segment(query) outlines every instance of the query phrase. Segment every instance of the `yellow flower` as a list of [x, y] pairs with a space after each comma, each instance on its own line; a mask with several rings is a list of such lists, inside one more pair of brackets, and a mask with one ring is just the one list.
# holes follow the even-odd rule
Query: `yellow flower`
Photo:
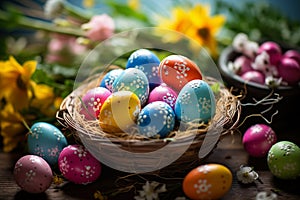
[[1, 87], [0, 94], [0, 99], [5, 98], [7, 102], [10, 102], [18, 111], [26, 107], [27, 107], [32, 94], [31, 89], [32, 82], [31, 77], [34, 72], [36, 68], [37, 62], [35, 61], [29, 61], [25, 62], [22, 67], [14, 58], [15, 57], [10, 56], [8, 61], [0, 62], [0, 89]]
[[95, 5], [95, 1], [93, 0], [83, 0], [82, 2], [83, 6], [87, 8], [91, 8]]
[[140, 0], [128, 0], [128, 6], [134, 10], [138, 10], [140, 6]]
[[[185, 10], [181, 8], [174, 8], [172, 12], [172, 19], [160, 18], [159, 21], [158, 28], [170, 29], [181, 33], [190, 38], [198, 42], [202, 47], [206, 48], [212, 55], [216, 55], [217, 49], [216, 36], [219, 30], [225, 22], [225, 18], [223, 15], [219, 15], [211, 16], [210, 13], [210, 7], [207, 5], [196, 4], [192, 9], [187, 9]], [[175, 42], [179, 40], [181, 35], [179, 34], [172, 33], [162, 36], [166, 38], [171, 42]]]

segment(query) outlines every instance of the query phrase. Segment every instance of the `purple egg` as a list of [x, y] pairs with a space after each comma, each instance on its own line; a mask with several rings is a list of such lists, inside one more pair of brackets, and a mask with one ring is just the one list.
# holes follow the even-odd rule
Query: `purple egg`
[[50, 186], [51, 185], [53, 176], [51, 168], [47, 162], [41, 157], [36, 155], [25, 155], [18, 160], [15, 165], [13, 173], [14, 173], [14, 178], [18, 186], [25, 191], [31, 193], [41, 193], [47, 190]]
[[148, 104], [152, 102], [159, 101], [163, 101], [170, 105], [174, 111], [174, 108], [177, 97], [177, 93], [174, 90], [169, 87], [164, 83], [162, 83], [162, 84], [156, 87], [150, 92], [148, 100]]
[[261, 72], [252, 70], [252, 71], [245, 72], [245, 73], [241, 75], [241, 77], [243, 80], [257, 83], [261, 84], [265, 84], [265, 77], [263, 73]]
[[294, 59], [296, 62], [297, 60], [297, 62], [300, 66], [300, 52], [292, 49], [291, 49], [287, 51], [286, 51], [283, 56], [286, 57]]
[[276, 66], [279, 61], [280, 61], [282, 54], [282, 50], [280, 46], [276, 43], [272, 41], [266, 41], [260, 45], [257, 53], [259, 54], [263, 52], [263, 51], [267, 52], [270, 57], [270, 64]]
[[286, 82], [289, 84], [287, 85], [297, 85], [300, 80], [300, 66], [294, 59], [285, 57], [281, 59], [277, 67], [279, 76]]
[[251, 66], [252, 61], [249, 57], [242, 55], [238, 57], [234, 60], [233, 64], [236, 69], [237, 69], [236, 74], [241, 75], [245, 73], [246, 72], [251, 71], [254, 69]]
[[68, 180], [76, 184], [87, 184], [95, 181], [100, 176], [101, 172], [101, 163], [94, 157], [92, 155], [83, 145], [70, 145], [66, 147], [65, 147], [60, 154], [58, 161], [59, 167], [59, 169], [64, 177]]
[[275, 144], [277, 140], [277, 137], [274, 131], [270, 126], [263, 124], [255, 124], [248, 128], [244, 134], [243, 137], [242, 141], [245, 149], [249, 154], [250, 155], [254, 157], [262, 157], [266, 155], [273, 144]]

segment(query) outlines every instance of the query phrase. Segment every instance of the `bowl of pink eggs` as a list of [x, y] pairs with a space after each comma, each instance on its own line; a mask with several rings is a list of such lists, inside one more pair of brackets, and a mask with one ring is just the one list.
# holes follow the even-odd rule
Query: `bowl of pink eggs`
[[[284, 132], [292, 132], [287, 129], [300, 132], [300, 128], [297, 125], [297, 116], [300, 111], [300, 105], [299, 101], [300, 95], [300, 50], [296, 47], [293, 48], [271, 40], [266, 40], [258, 42], [252, 40], [244, 33], [239, 33], [232, 39], [232, 44], [224, 49], [221, 53], [218, 66], [225, 85], [236, 95], [240, 95], [242, 106], [242, 117], [253, 116], [261, 116], [248, 120], [251, 124], [264, 122], [268, 121], [277, 132], [282, 133], [282, 139], [290, 139], [288, 135], [284, 135]], [[297, 133], [291, 137], [297, 137]]]

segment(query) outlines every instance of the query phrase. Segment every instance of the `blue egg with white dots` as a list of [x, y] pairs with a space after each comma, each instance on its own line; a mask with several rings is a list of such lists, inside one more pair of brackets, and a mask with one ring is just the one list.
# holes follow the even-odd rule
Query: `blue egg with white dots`
[[126, 68], [135, 68], [139, 69], [143, 71], [147, 77], [149, 82], [150, 88], [151, 89], [161, 84], [161, 79], [158, 73], [159, 63], [160, 65], [160, 59], [151, 51], [147, 49], [138, 49], [131, 54], [127, 61]]
[[124, 70], [122, 69], [114, 69], [112, 70], [105, 74], [105, 75], [102, 79], [100, 83], [100, 87], [102, 87], [106, 88], [110, 91], [112, 92], [112, 86], [115, 80]]
[[60, 153], [68, 144], [66, 139], [62, 132], [55, 126], [49, 123], [45, 122], [36, 122], [31, 126], [30, 131], [27, 138], [28, 144], [28, 150], [29, 154], [37, 155], [41, 157], [48, 162], [49, 165], [53, 166], [57, 164]]
[[135, 68], [128, 68], [130, 69], [125, 69], [117, 78], [114, 82], [112, 86], [112, 91], [113, 93], [119, 91], [130, 91], [134, 93], [139, 99], [141, 103], [141, 105], [145, 105], [148, 99], [149, 93], [149, 83], [147, 78], [143, 71], [140, 70]]
[[175, 112], [177, 119], [181, 122], [187, 123], [192, 122], [199, 123], [203, 122], [206, 123], [214, 117], [216, 109], [216, 103], [214, 94], [211, 88], [207, 82], [199, 79], [195, 79], [187, 83], [180, 91], [177, 97], [175, 104]]
[[146, 105], [141, 111], [139, 114], [137, 121], [138, 129], [139, 129], [139, 133], [148, 137], [153, 137], [159, 135], [161, 139], [162, 138], [166, 137], [174, 128], [175, 124], [175, 114], [173, 110], [170, 105], [165, 102], [161, 101], [156, 101]]

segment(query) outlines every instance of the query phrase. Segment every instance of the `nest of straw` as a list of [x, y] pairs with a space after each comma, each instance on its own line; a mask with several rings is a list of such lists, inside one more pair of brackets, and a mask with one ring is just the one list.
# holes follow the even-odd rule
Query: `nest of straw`
[[[173, 131], [165, 138], [149, 138], [133, 132], [131, 133], [109, 133], [105, 132], [100, 128], [98, 120], [85, 120], [83, 115], [80, 114], [81, 103], [80, 98], [90, 89], [98, 86], [104, 74], [100, 75], [95, 75], [87, 80], [64, 99], [56, 116], [58, 121], [64, 126], [73, 132], [94, 156], [105, 163], [109, 163], [115, 166], [118, 166], [118, 170], [128, 171], [132, 172], [135, 169], [142, 168], [151, 171], [155, 166], [160, 167], [158, 162], [142, 155], [145, 153], [154, 152], [153, 156], [164, 158], [159, 152], [155, 156], [155, 151], [164, 147], [168, 146], [168, 157], [173, 156], [170, 154], [178, 155], [178, 151], [181, 146], [188, 146], [187, 150], [177, 159], [171, 164], [159, 170], [160, 172], [165, 169], [169, 171], [176, 172], [175, 170], [190, 169], [199, 163], [203, 158], [199, 158], [198, 153], [207, 134], [208, 130], [212, 128], [218, 132], [219, 136], [218, 140], [222, 139], [222, 137], [229, 133], [237, 126], [241, 110], [241, 106], [238, 98], [231, 93], [225, 86], [213, 78], [209, 77], [203, 78], [210, 86], [216, 83], [220, 84], [220, 89], [216, 97], [216, 113], [212, 120], [208, 123], [195, 123], [185, 124], [183, 129]], [[118, 148], [130, 153], [138, 153], [138, 156], [135, 156], [135, 161], [130, 160], [125, 154], [120, 154]]]

